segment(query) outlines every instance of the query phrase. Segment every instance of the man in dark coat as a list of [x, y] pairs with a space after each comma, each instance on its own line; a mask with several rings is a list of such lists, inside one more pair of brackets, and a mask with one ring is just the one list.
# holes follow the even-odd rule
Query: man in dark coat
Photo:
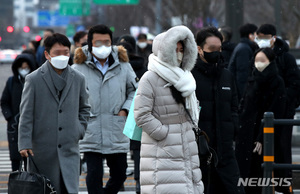
[[122, 45], [127, 51], [129, 59], [129, 62], [131, 65], [138, 78], [140, 79], [142, 76], [147, 70], [147, 69], [144, 63], [144, 58], [138, 55], [137, 52], [136, 42], [134, 38], [130, 35], [124, 35], [120, 37], [118, 41], [118, 45]]
[[47, 38], [48, 37], [53, 35], [54, 34], [54, 30], [52, 29], [48, 29], [44, 30], [43, 34], [43, 38], [40, 42], [40, 44], [37, 49], [36, 54], [36, 60], [39, 68], [47, 59], [45, 57], [44, 53], [45, 49], [44, 42]]
[[18, 134], [19, 112], [19, 106], [21, 101], [21, 97], [26, 75], [30, 73], [36, 69], [36, 63], [33, 55], [29, 54], [21, 54], [17, 56], [12, 65], [13, 76], [9, 77], [6, 83], [6, 85], [2, 94], [1, 101], [1, 106], [2, 112], [7, 122], [7, 136], [9, 144], [10, 159], [12, 164], [12, 171], [18, 170], [20, 165], [21, 157], [18, 150]]
[[[286, 42], [277, 37], [276, 36], [276, 29], [274, 25], [268, 24], [262, 24], [257, 31], [257, 38], [256, 40], [259, 47], [268, 47], [273, 48], [276, 55], [276, 62], [279, 74], [283, 79], [287, 93], [287, 104], [285, 118], [290, 119], [294, 119], [295, 109], [299, 106], [300, 98], [300, 72], [297, 66], [295, 58], [289, 53], [289, 47]], [[291, 152], [292, 126], [285, 126], [284, 128], [285, 132], [281, 138], [282, 151], [277, 153], [281, 155], [278, 158], [278, 163], [292, 163]], [[275, 176], [284, 177], [292, 177], [291, 170], [283, 170], [279, 171], [275, 171]], [[279, 191], [288, 193], [288, 188], [279, 188], [278, 192]]]
[[201, 161], [200, 167], [202, 171], [204, 187], [206, 188], [206, 193], [210, 194], [219, 193], [226, 193], [231, 194], [240, 193], [244, 193], [242, 186], [238, 186], [239, 170], [236, 160], [233, 148], [233, 143], [235, 131], [238, 126], [238, 104], [236, 87], [232, 76], [230, 72], [223, 67], [221, 57], [221, 48], [222, 36], [215, 27], [209, 27], [203, 29], [197, 33], [196, 41], [197, 41], [199, 57], [195, 67], [192, 72], [197, 84], [196, 92], [197, 98], [200, 103], [201, 109], [199, 121], [199, 127], [206, 132], [210, 140], [209, 144], [217, 153], [219, 161], [216, 167], [213, 160], [211, 165], [207, 166], [206, 161]]
[[222, 54], [224, 62], [225, 68], [228, 68], [229, 62], [234, 49], [236, 46], [236, 44], [230, 41], [232, 36], [232, 31], [230, 27], [225, 26], [218, 29], [220, 33], [221, 33], [223, 37], [222, 48]]
[[144, 66], [147, 67], [148, 65], [148, 58], [149, 56], [152, 52], [152, 45], [148, 43], [147, 36], [147, 35], [142, 33], [138, 35], [137, 40], [137, 54], [142, 57], [144, 58]]
[[[20, 109], [19, 135], [18, 140], [20, 153], [24, 157], [28, 157], [28, 152], [32, 155], [37, 166], [40, 172], [49, 178], [58, 194], [73, 194], [78, 193], [79, 187], [79, 174], [80, 164], [79, 141], [84, 135], [90, 115], [90, 106], [88, 102], [88, 92], [85, 81], [85, 77], [79, 72], [71, 68], [68, 64], [70, 48], [71, 44], [66, 36], [57, 33], [45, 39], [45, 56], [47, 60], [39, 69], [26, 76], [24, 88], [22, 95]], [[32, 164], [30, 164], [30, 170], [36, 171]]]
[[253, 56], [254, 51], [258, 48], [254, 41], [255, 39], [256, 32], [257, 28], [257, 26], [253, 24], [246, 24], [242, 26], [239, 28], [241, 40], [235, 48], [230, 59], [228, 68], [233, 75], [237, 86], [238, 95], [238, 99], [240, 100], [245, 90], [246, 85], [248, 76], [251, 74], [251, 60]]

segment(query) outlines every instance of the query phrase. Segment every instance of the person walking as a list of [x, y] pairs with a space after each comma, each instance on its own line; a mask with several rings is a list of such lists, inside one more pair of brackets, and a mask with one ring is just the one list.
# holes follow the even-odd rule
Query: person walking
[[[236, 140], [236, 155], [242, 178], [263, 178], [263, 172], [261, 166], [263, 162], [262, 150], [263, 146], [263, 127], [261, 121], [265, 112], [273, 112], [275, 119], [279, 119], [284, 118], [287, 97], [283, 79], [279, 75], [275, 59], [276, 55], [271, 48], [263, 48], [258, 50], [254, 53], [255, 63], [255, 67], [252, 74], [249, 78], [245, 93], [241, 101], [239, 110], [240, 116], [240, 128]], [[282, 126], [275, 126], [274, 137], [274, 150], [276, 150], [275, 157], [275, 163], [277, 163], [280, 152], [279, 152], [282, 148], [282, 138], [286, 133]], [[245, 187], [246, 193], [254, 193], [252, 194], [261, 193], [262, 188], [257, 186], [258, 187]]]
[[152, 52], [152, 45], [148, 43], [147, 35], [143, 33], [140, 33], [137, 38], [137, 54], [142, 57], [144, 58], [144, 66], [146, 66], [147, 68], [148, 62], [148, 58], [149, 56]]
[[[127, 159], [127, 152], [129, 152], [129, 138], [123, 134], [123, 130], [125, 122], [137, 85], [138, 80], [131, 66], [128, 62], [128, 57], [126, 51], [123, 47], [117, 47], [112, 45], [112, 32], [106, 25], [96, 25], [91, 28], [88, 33], [88, 45], [77, 49], [75, 52], [73, 68], [78, 70], [85, 76], [90, 94], [89, 101], [91, 104], [91, 118], [84, 138], [80, 143], [80, 150], [84, 153], [87, 165], [87, 175], [86, 180], [88, 192], [93, 194], [106, 193], [118, 193], [123, 184], [126, 179]], [[110, 177], [104, 189], [102, 179], [104, 174], [103, 169], [103, 159], [106, 159], [110, 172]]]
[[75, 49], [81, 47], [85, 45], [83, 44], [87, 44], [87, 36], [88, 36], [86, 31], [78, 31], [78, 33], [77, 31], [73, 37], [74, 45], [71, 45], [71, 51], [70, 56], [72, 59], [73, 61], [75, 50]]
[[50, 29], [45, 29], [43, 33], [43, 39], [38, 43], [40, 43], [35, 53], [36, 53], [36, 61], [39, 68], [47, 59], [46, 59], [44, 54], [45, 48], [44, 42], [47, 38], [48, 37], [53, 35], [54, 34], [54, 30], [49, 28]]
[[[141, 193], [150, 193], [163, 194], [171, 193], [200, 194], [204, 191], [199, 164], [198, 150], [193, 129], [193, 123], [197, 125], [199, 114], [199, 108], [195, 94], [196, 85], [193, 77], [190, 71], [194, 66], [197, 55], [196, 46], [193, 35], [187, 27], [183, 26], [176, 26], [163, 33], [156, 36], [153, 43], [153, 53], [149, 57], [148, 71], [143, 75], [140, 81], [135, 100], [134, 115], [137, 125], [142, 128], [140, 173]], [[193, 119], [191, 120], [188, 115]]]
[[29, 54], [19, 54], [16, 58], [12, 64], [12, 68], [13, 76], [9, 77], [4, 88], [1, 99], [1, 107], [3, 115], [7, 122], [7, 137], [9, 145], [9, 150], [11, 163], [12, 167], [12, 171], [15, 171], [19, 169], [20, 162], [22, 159], [19, 153], [18, 148], [18, 132], [19, 116], [20, 116], [19, 112], [19, 108], [21, 101], [21, 97], [24, 84], [26, 76], [30, 73], [36, 69], [36, 63], [33, 55]]
[[215, 150], [218, 158], [218, 164], [214, 158], [209, 166], [205, 161], [201, 161], [201, 168], [203, 175], [204, 186], [207, 194], [224, 193], [233, 194], [240, 193], [244, 193], [243, 186], [238, 186], [239, 170], [233, 148], [234, 137], [238, 128], [238, 106], [237, 89], [232, 75], [226, 68], [225, 70], [223, 62], [221, 59], [221, 52], [222, 34], [214, 27], [205, 27], [197, 33], [196, 39], [199, 56], [192, 73], [195, 78], [197, 87], [196, 92], [197, 98], [200, 103], [201, 109], [199, 121], [199, 128], [206, 132], [209, 138], [209, 146]]
[[[276, 57], [276, 63], [279, 74], [282, 78], [284, 82], [287, 94], [287, 100], [285, 116], [286, 119], [294, 119], [295, 110], [300, 104], [300, 72], [298, 67], [294, 56], [289, 53], [289, 47], [287, 43], [281, 39], [276, 36], [276, 29], [274, 25], [270, 24], [263, 24], [258, 28], [256, 41], [260, 48], [271, 47], [275, 53]], [[281, 137], [281, 149], [277, 151], [278, 156], [277, 158], [277, 162], [291, 164], [292, 162], [292, 152], [291, 148], [292, 134], [292, 130], [293, 126], [284, 126], [285, 132]], [[278, 177], [288, 178], [292, 178], [292, 171], [288, 169], [286, 170], [275, 170], [275, 176]], [[290, 187], [277, 187], [276, 191], [287, 193], [290, 193]]]
[[229, 62], [234, 49], [236, 45], [235, 43], [231, 42], [232, 35], [232, 31], [230, 27], [226, 26], [223, 26], [218, 29], [220, 33], [221, 33], [223, 38], [222, 47], [222, 55], [224, 60], [225, 68], [228, 68]]
[[[80, 151], [79, 150], [79, 140], [83, 138], [90, 114], [90, 106], [88, 103], [88, 93], [84, 76], [79, 72], [71, 68], [68, 64], [70, 48], [71, 44], [66, 36], [56, 33], [45, 40], [45, 56], [47, 60], [39, 69], [26, 76], [25, 83], [21, 99], [20, 110], [19, 135], [18, 140], [19, 150], [22, 157], [28, 157], [28, 153], [32, 155], [40, 173], [49, 178], [54, 186], [57, 194], [73, 194], [78, 193], [79, 187]], [[30, 163], [30, 170], [36, 172], [34, 165]]]
[[235, 48], [232, 54], [230, 59], [228, 68], [233, 75], [237, 86], [238, 98], [240, 100], [245, 90], [248, 77], [251, 73], [252, 72], [251, 61], [253, 57], [253, 55], [254, 51], [259, 48], [258, 47], [254, 41], [255, 39], [256, 34], [257, 26], [253, 24], [246, 24], [242, 26], [239, 28], [241, 40]]
[[120, 45], [124, 47], [127, 51], [129, 59], [129, 62], [131, 65], [138, 78], [140, 79], [147, 70], [146, 66], [144, 64], [144, 58], [138, 55], [137, 53], [137, 49], [135, 39], [130, 35], [124, 35], [119, 38], [118, 45]]
[[[120, 37], [118, 45], [122, 45], [127, 51], [129, 58], [129, 63], [130, 63], [138, 78], [139, 80], [147, 70], [147, 69], [144, 65], [144, 59], [136, 54], [136, 42], [134, 38], [130, 35], [124, 35]], [[140, 151], [141, 143], [140, 141], [132, 140], [130, 138], [130, 149], [132, 152], [132, 157], [134, 161], [134, 178], [136, 182], [136, 194], [140, 194], [141, 190], [140, 189]]]

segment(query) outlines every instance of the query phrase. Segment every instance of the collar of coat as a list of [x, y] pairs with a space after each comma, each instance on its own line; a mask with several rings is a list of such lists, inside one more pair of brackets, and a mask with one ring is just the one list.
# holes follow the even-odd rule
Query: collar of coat
[[258, 45], [254, 42], [253, 43], [250, 39], [246, 38], [241, 38], [241, 41], [239, 42], [244, 43], [248, 45], [249, 45], [253, 52], [258, 49], [259, 49]]
[[276, 55], [280, 55], [284, 53], [289, 51], [289, 47], [287, 43], [281, 39], [280, 38], [276, 38], [276, 40], [274, 44], [274, 51]]
[[[129, 62], [129, 59], [127, 54], [127, 50], [122, 46], [112, 46], [112, 52], [109, 57], [109, 64], [112, 65], [112, 63], [117, 62]], [[87, 46], [77, 48], [75, 51], [74, 60], [74, 64], [80, 64], [93, 62], [93, 56], [88, 50], [88, 46], [86, 45]]]
[[56, 101], [61, 104], [64, 100], [65, 99], [72, 84], [73, 79], [75, 75], [75, 70], [72, 69], [69, 65], [66, 67], [68, 71], [68, 74], [66, 82], [66, 86], [65, 86], [60, 98], [60, 99], [58, 98], [55, 87], [50, 74], [48, 66], [50, 65], [49, 61], [46, 61], [40, 68], [41, 74], [49, 89]]
[[254, 67], [253, 73], [253, 77], [257, 82], [262, 83], [266, 83], [268, 86], [271, 81], [272, 83], [272, 78], [273, 78], [278, 75], [278, 72], [277, 67], [275, 61], [273, 61], [261, 72], [260, 72], [255, 68]]
[[197, 61], [194, 69], [197, 70], [203, 74], [209, 77], [220, 77], [224, 68], [224, 65], [221, 60], [219, 61], [217, 65], [206, 63], [205, 62], [201, 60], [200, 56], [198, 55]]

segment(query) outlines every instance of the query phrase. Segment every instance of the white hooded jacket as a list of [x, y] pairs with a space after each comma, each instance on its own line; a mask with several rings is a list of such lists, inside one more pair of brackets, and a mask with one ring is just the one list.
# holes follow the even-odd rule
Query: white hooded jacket
[[[202, 194], [204, 189], [201, 179], [202, 177], [201, 173], [197, 147], [194, 133], [192, 129], [192, 124], [184, 108], [183, 104], [178, 104], [173, 97], [170, 88], [165, 86], [169, 83], [153, 71], [147, 71], [140, 80], [135, 102], [134, 113], [136, 122], [143, 130], [141, 142], [140, 178], [141, 188], [141, 193], [146, 194], [180, 194]], [[165, 63], [176, 64], [177, 62], [176, 52], [177, 42], [183, 41], [184, 47], [184, 51], [182, 63], [182, 69], [187, 70], [191, 70], [194, 66], [197, 55], [197, 47], [192, 32], [186, 27], [182, 26], [178, 26], [172, 28], [166, 32], [159, 35], [154, 39], [153, 46], [153, 54]]]

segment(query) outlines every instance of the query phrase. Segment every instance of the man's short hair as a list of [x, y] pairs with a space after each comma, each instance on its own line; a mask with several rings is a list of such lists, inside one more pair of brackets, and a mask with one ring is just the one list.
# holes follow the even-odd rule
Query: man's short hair
[[257, 28], [257, 26], [253, 24], [248, 23], [244, 25], [242, 25], [239, 29], [241, 39], [242, 38], [248, 38], [249, 34], [254, 34], [256, 32]]
[[147, 41], [147, 35], [143, 33], [140, 33], [137, 38], [137, 40], [146, 39]]
[[111, 42], [113, 41], [112, 32], [106, 25], [101, 24], [99, 25], [94, 26], [91, 28], [90, 29], [88, 33], [88, 49], [91, 53], [92, 51], [92, 45], [93, 35], [94, 33], [101, 34], [109, 34], [111, 41]]
[[224, 41], [230, 41], [232, 37], [232, 30], [231, 28], [227, 26], [224, 26], [219, 28], [219, 32], [223, 35], [224, 39]]
[[50, 51], [54, 44], [58, 43], [58, 44], [68, 47], [70, 49], [71, 44], [69, 40], [65, 35], [58, 33], [54, 33], [53, 35], [48, 37], [45, 41], [44, 43], [45, 47], [45, 49], [49, 54], [50, 52]]
[[257, 34], [260, 33], [267, 35], [267, 34], [271, 34], [272, 36], [276, 35], [276, 27], [274, 25], [270, 24], [264, 24], [262, 25], [261, 25], [257, 31]]
[[213, 37], [214, 36], [220, 39], [221, 43], [223, 40], [222, 34], [218, 31], [218, 29], [212, 26], [208, 26], [210, 27], [206, 27], [202, 29], [197, 33], [196, 37], [196, 41], [197, 45], [201, 47], [202, 49], [203, 47], [206, 43], [206, 39], [209, 37]]
[[124, 34], [126, 35], [123, 35], [119, 38], [118, 43], [122, 42], [126, 42], [126, 43], [130, 44], [131, 48], [135, 51], [132, 53], [135, 53], [136, 47], [136, 41], [134, 37], [128, 34]]
[[50, 33], [54, 34], [54, 30], [50, 28], [48, 28], [43, 31], [45, 31], [52, 32]]
[[77, 43], [81, 40], [80, 39], [87, 35], [87, 32], [85, 31], [78, 31], [78, 33], [77, 31], [73, 37], [74, 42]]

